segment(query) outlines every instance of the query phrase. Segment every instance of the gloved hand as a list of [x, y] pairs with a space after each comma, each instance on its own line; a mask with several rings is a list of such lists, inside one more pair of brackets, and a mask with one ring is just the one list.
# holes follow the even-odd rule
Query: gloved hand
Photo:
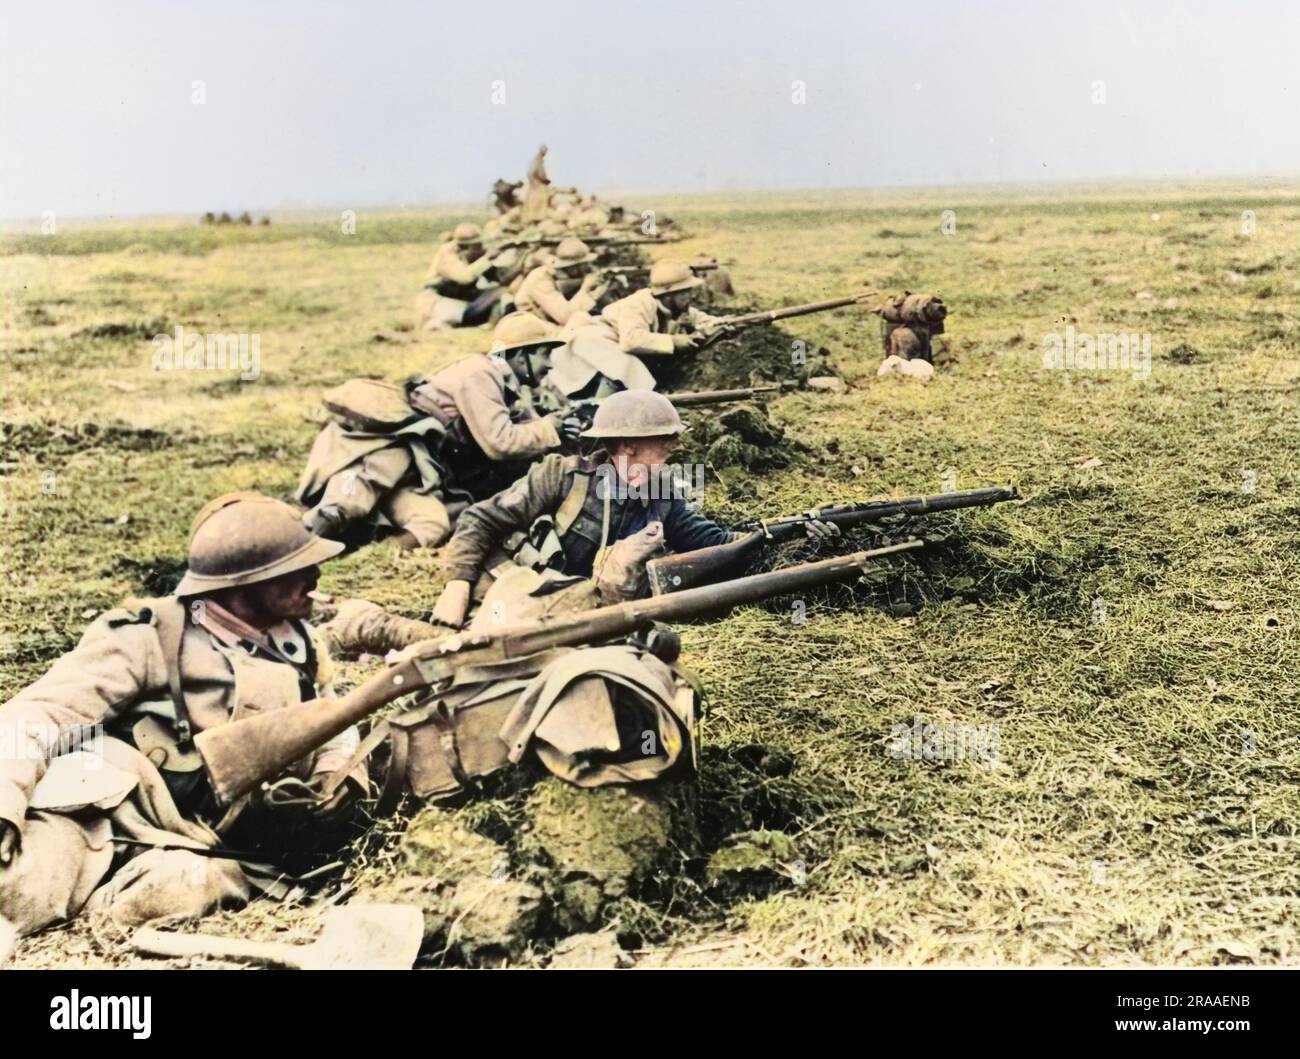
[[432, 612], [431, 619], [434, 623], [441, 624], [454, 629], [459, 629], [463, 626], [468, 608], [472, 586], [468, 581], [452, 580], [445, 588]]
[[807, 540], [817, 543], [841, 537], [841, 532], [839, 526], [833, 523], [814, 519], [804, 524]]

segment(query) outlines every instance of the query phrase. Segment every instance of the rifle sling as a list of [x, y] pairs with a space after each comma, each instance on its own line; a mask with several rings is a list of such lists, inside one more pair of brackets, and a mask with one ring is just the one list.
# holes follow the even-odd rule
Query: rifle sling
[[187, 611], [183, 602], [177, 599], [175, 607], [163, 607], [158, 610], [156, 628], [166, 667], [169, 694], [173, 704], [178, 748], [187, 754], [194, 749], [192, 722], [185, 702], [181, 677], [181, 659]]

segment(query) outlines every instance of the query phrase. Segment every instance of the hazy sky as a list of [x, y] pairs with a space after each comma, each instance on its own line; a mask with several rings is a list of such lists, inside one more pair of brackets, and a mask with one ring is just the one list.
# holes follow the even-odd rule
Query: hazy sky
[[[6, 0], [0, 20], [0, 217], [36, 218], [46, 209], [63, 216], [479, 201], [497, 175], [520, 178], [537, 143], [549, 143], [551, 178], [587, 189], [639, 192], [1300, 173], [1300, 0], [1093, 2], [777, 2], [484, 0], [478, 3], [180, 0], [176, 2]], [[204, 81], [205, 102], [194, 103], [194, 81]], [[806, 103], [795, 103], [796, 81], [804, 82]]]

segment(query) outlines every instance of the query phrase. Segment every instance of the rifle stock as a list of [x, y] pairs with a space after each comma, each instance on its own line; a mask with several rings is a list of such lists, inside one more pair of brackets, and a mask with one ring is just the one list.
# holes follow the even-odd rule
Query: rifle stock
[[743, 578], [703, 588], [609, 606], [555, 620], [508, 627], [491, 635], [456, 633], [437, 640], [422, 641], [406, 649], [398, 660], [340, 698], [311, 700], [231, 722], [199, 733], [194, 740], [214, 791], [222, 805], [229, 805], [377, 710], [407, 694], [439, 691], [461, 666], [526, 656], [557, 647], [603, 643], [645, 628], [655, 621], [677, 621], [727, 611], [736, 606], [849, 578], [861, 573], [872, 560], [922, 547], [923, 541], [908, 542]]

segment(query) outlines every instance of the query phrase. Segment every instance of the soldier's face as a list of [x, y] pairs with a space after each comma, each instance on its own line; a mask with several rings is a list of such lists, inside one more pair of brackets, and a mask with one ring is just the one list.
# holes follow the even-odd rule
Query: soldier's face
[[669, 460], [678, 443], [676, 436], [664, 436], [621, 441], [612, 455], [612, 462], [620, 479], [632, 488], [647, 488], [659, 471]]
[[319, 581], [320, 570], [318, 566], [311, 566], [267, 581], [247, 586], [254, 605], [272, 624], [289, 619], [307, 620], [312, 615], [313, 601], [308, 594], [315, 589]]
[[673, 315], [679, 315], [690, 307], [693, 297], [693, 289], [686, 289], [672, 292], [664, 297], [665, 305]]

